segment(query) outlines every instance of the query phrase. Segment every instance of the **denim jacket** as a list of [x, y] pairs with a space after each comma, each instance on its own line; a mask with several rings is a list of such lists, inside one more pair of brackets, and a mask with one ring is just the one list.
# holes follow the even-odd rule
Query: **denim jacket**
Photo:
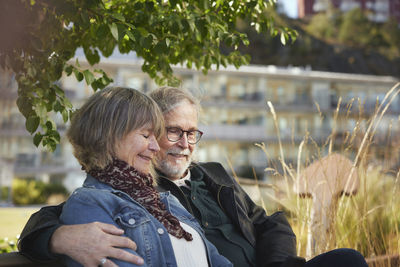
[[[128, 195], [122, 191], [113, 189], [111, 186], [100, 182], [88, 175], [82, 187], [75, 190], [64, 205], [60, 219], [62, 224], [78, 224], [98, 221], [115, 225], [126, 232], [123, 234], [135, 241], [137, 245], [137, 251], [126, 250], [143, 258], [145, 262], [144, 266], [177, 266], [171, 242], [166, 228], [142, 206]], [[166, 206], [169, 212], [183, 222], [190, 226], [198, 232], [204, 241], [208, 257], [209, 266], [233, 266], [226, 258], [219, 254], [216, 248], [206, 239], [203, 231], [196, 220], [179, 202], [173, 195], [168, 192], [164, 192], [159, 194], [161, 195], [161, 200]], [[66, 256], [64, 257], [65, 263], [69, 266], [81, 266], [76, 262]], [[112, 259], [113, 262], [119, 266], [137, 266], [118, 260]]]

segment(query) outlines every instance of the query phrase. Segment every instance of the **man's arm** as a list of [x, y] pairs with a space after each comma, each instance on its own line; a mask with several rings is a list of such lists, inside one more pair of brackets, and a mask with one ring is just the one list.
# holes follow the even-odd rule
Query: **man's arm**
[[[144, 263], [142, 258], [127, 251], [121, 248], [136, 250], [136, 244], [128, 237], [121, 236], [124, 232], [122, 229], [110, 224], [98, 222], [70, 225], [63, 225], [56, 230], [50, 240], [49, 249], [54, 253], [67, 255], [84, 266], [98, 266], [99, 260], [105, 257], [112, 258], [131, 263], [141, 265]], [[109, 260], [107, 266], [118, 266]]]
[[31, 216], [28, 222], [22, 232], [18, 245], [20, 252], [35, 261], [49, 261], [56, 260], [59, 254], [64, 254], [69, 256], [80, 263], [85, 266], [97, 266], [99, 260], [105, 256], [110, 257], [129, 262], [139, 265], [143, 264], [143, 259], [120, 248], [128, 248], [136, 251], [136, 245], [131, 239], [121, 236], [124, 231], [112, 225], [96, 222], [87, 224], [73, 225], [61, 225], [59, 221], [59, 217], [64, 203], [57, 206], [51, 206], [45, 207]]
[[[210, 162], [206, 163], [202, 163], [201, 167], [208, 176], [222, 184], [232, 184], [234, 196], [237, 206], [232, 206], [232, 203], [228, 203], [228, 199], [221, 199], [222, 205], [226, 208], [227, 214], [231, 214], [231, 220], [239, 219], [238, 226], [240, 225], [242, 229], [255, 238], [254, 242], [256, 251], [257, 266], [276, 267], [294, 267], [303, 266], [305, 260], [296, 256], [296, 237], [286, 218], [282, 212], [278, 212], [268, 216], [263, 208], [255, 204], [241, 186], [226, 171], [220, 163]], [[239, 218], [235, 218], [236, 211]]]
[[268, 263], [267, 266], [288, 266], [299, 267], [304, 265], [305, 261], [303, 258], [297, 257], [296, 246], [296, 237], [288, 221], [283, 212], [277, 212], [269, 216], [268, 216], [263, 208], [255, 204], [241, 186], [234, 181], [235, 185], [235, 190], [240, 192], [241, 201], [245, 203], [247, 207], [248, 216], [254, 226], [256, 232], [255, 236], [257, 237], [256, 244], [257, 263]]
[[57, 206], [51, 206], [45, 207], [40, 210], [32, 215], [25, 226], [21, 234], [18, 244], [19, 251], [31, 259], [37, 261], [49, 261], [57, 259], [56, 255], [51, 253], [48, 247], [49, 241], [54, 232], [58, 229], [61, 225], [58, 218], [61, 213], [62, 209], [64, 203]]

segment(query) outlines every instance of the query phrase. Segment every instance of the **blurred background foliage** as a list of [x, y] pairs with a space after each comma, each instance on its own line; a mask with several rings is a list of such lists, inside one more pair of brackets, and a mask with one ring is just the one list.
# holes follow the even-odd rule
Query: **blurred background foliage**
[[378, 23], [368, 19], [368, 12], [357, 8], [345, 13], [331, 7], [327, 12], [319, 13], [305, 19], [291, 19], [282, 14], [278, 14], [276, 10], [270, 9], [271, 16], [278, 25], [294, 29], [299, 33], [296, 42], [288, 46], [283, 46], [279, 41], [264, 34], [260, 34], [246, 26], [246, 23], [238, 23], [239, 30], [246, 32], [250, 42], [249, 46], [240, 46], [239, 50], [251, 56], [251, 64], [286, 66], [290, 65], [297, 66], [308, 66], [315, 70], [336, 72], [394, 76], [400, 78], [400, 29], [396, 20], [390, 19], [383, 23]]
[[[31, 179], [14, 179], [11, 190], [11, 199], [13, 204], [18, 205], [48, 204], [52, 204], [61, 202], [68, 197], [68, 193], [66, 188], [62, 184], [46, 183], [38, 181]], [[1, 187], [1, 194], [0, 200], [8, 200], [10, 197], [10, 191], [8, 187]]]

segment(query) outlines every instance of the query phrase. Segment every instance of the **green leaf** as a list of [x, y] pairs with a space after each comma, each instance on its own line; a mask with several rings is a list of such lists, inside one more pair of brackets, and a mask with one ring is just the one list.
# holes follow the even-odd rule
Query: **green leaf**
[[134, 42], [136, 41], [136, 39], [133, 34], [129, 29], [128, 31], [126, 31], [127, 36]]
[[114, 50], [115, 44], [115, 40], [112, 38], [107, 38], [102, 45], [103, 46], [98, 48], [101, 49], [102, 54], [106, 57], [107, 57], [111, 56]]
[[74, 73], [76, 78], [79, 82], [83, 80], [84, 76], [83, 75], [78, 69], [74, 69]]
[[55, 110], [53, 111], [59, 112], [63, 110], [64, 110], [64, 108], [59, 101], [56, 101], [56, 102], [53, 109]]
[[148, 35], [147, 37], [141, 39], [141, 43], [142, 45], [145, 49], [149, 49], [151, 47], [153, 40], [153, 39], [152, 35]]
[[174, 21], [172, 24], [171, 28], [171, 32], [174, 34], [178, 34], [180, 30], [179, 21]]
[[99, 40], [105, 39], [103, 38], [106, 38], [108, 32], [108, 28], [106, 24], [102, 24], [97, 28], [96, 35]]
[[98, 81], [100, 80], [95, 80], [91, 85], [92, 88], [95, 92], [99, 89], [101, 89], [101, 82]]
[[282, 32], [280, 36], [280, 40], [283, 45], [286, 45], [286, 41], [285, 34]]
[[184, 22], [188, 23], [189, 26], [191, 31], [193, 32], [194, 31], [196, 27], [195, 24], [194, 19], [188, 19], [188, 20]]
[[49, 136], [51, 136], [58, 144], [60, 141], [60, 135], [57, 131], [53, 130], [52, 130], [48, 132]]
[[88, 25], [90, 22], [88, 12], [84, 11], [81, 11], [80, 13], [82, 20], [82, 21], [84, 25]]
[[69, 65], [64, 68], [66, 69], [64, 69], [68, 77], [69, 76], [71, 75], [73, 70], [73, 66]]
[[33, 139], [33, 142], [36, 147], [38, 147], [41, 141], [42, 141], [43, 135], [39, 134], [41, 133], [36, 133]]
[[61, 113], [63, 118], [64, 123], [66, 123], [67, 122], [69, 117], [68, 116], [69, 113], [68, 112], [65, 108], [64, 111], [63, 109]]
[[76, 58], [75, 65], [78, 67], [80, 67], [79, 60], [78, 62], [78, 58]]
[[33, 134], [37, 129], [39, 125], [40, 121], [40, 118], [37, 116], [30, 116], [26, 121], [26, 122], [25, 126], [29, 133]]
[[84, 78], [85, 76], [85, 80], [87, 84], [87, 85], [91, 85], [95, 79], [94, 75], [88, 70], [84, 70], [83, 72]]
[[148, 32], [145, 28], [141, 27], [138, 27], [137, 29], [142, 36], [147, 37], [149, 33]]
[[98, 49], [96, 49], [92, 47], [84, 47], [84, 53], [86, 58], [91, 65], [97, 64], [100, 60], [100, 56], [97, 50]]
[[52, 88], [57, 95], [60, 96], [65, 96], [65, 92], [57, 85], [55, 83], [52, 87]]
[[171, 7], [175, 7], [178, 1], [176, 0], [169, 0], [169, 2], [171, 6]]
[[112, 13], [111, 16], [116, 19], [120, 21], [125, 22], [125, 18], [122, 14], [118, 13]]
[[197, 29], [201, 34], [201, 37], [204, 38], [207, 34], [207, 29], [206, 24], [204, 20], [205, 19], [198, 19], [200, 20], [196, 20], [195, 24]]
[[160, 43], [159, 41], [155, 47], [156, 52], [159, 54], [167, 53], [168, 52], [168, 48], [165, 41], [160, 41]]
[[111, 23], [113, 24], [109, 25], [110, 30], [112, 35], [114, 38], [114, 39], [118, 41], [119, 40], [118, 29], [117, 25], [115, 23]]
[[206, 69], [210, 69], [211, 65], [211, 59], [209, 55], [207, 54], [204, 58], [204, 66]]
[[49, 131], [53, 129], [53, 123], [51, 121], [47, 121], [45, 125], [47, 129], [47, 131]]
[[57, 144], [53, 141], [52, 141], [48, 143], [48, 147], [50, 147], [50, 151], [53, 152], [56, 150]]
[[136, 28], [133, 24], [126, 22], [124, 23], [132, 29], [135, 29]]
[[62, 98], [64, 107], [71, 109], [72, 107], [72, 105], [68, 98]]
[[26, 118], [28, 118], [32, 113], [33, 112], [31, 100], [30, 98], [23, 96], [19, 96], [17, 100], [17, 105], [20, 111], [24, 116]]

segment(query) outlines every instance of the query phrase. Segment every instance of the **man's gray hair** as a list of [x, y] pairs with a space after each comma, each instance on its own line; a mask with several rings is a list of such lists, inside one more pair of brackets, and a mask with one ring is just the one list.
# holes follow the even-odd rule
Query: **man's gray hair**
[[157, 103], [160, 108], [162, 113], [165, 114], [169, 112], [181, 104], [185, 100], [194, 105], [196, 109], [198, 116], [201, 108], [199, 102], [190, 92], [186, 90], [168, 86], [164, 86], [157, 89], [151, 92], [149, 96]]

